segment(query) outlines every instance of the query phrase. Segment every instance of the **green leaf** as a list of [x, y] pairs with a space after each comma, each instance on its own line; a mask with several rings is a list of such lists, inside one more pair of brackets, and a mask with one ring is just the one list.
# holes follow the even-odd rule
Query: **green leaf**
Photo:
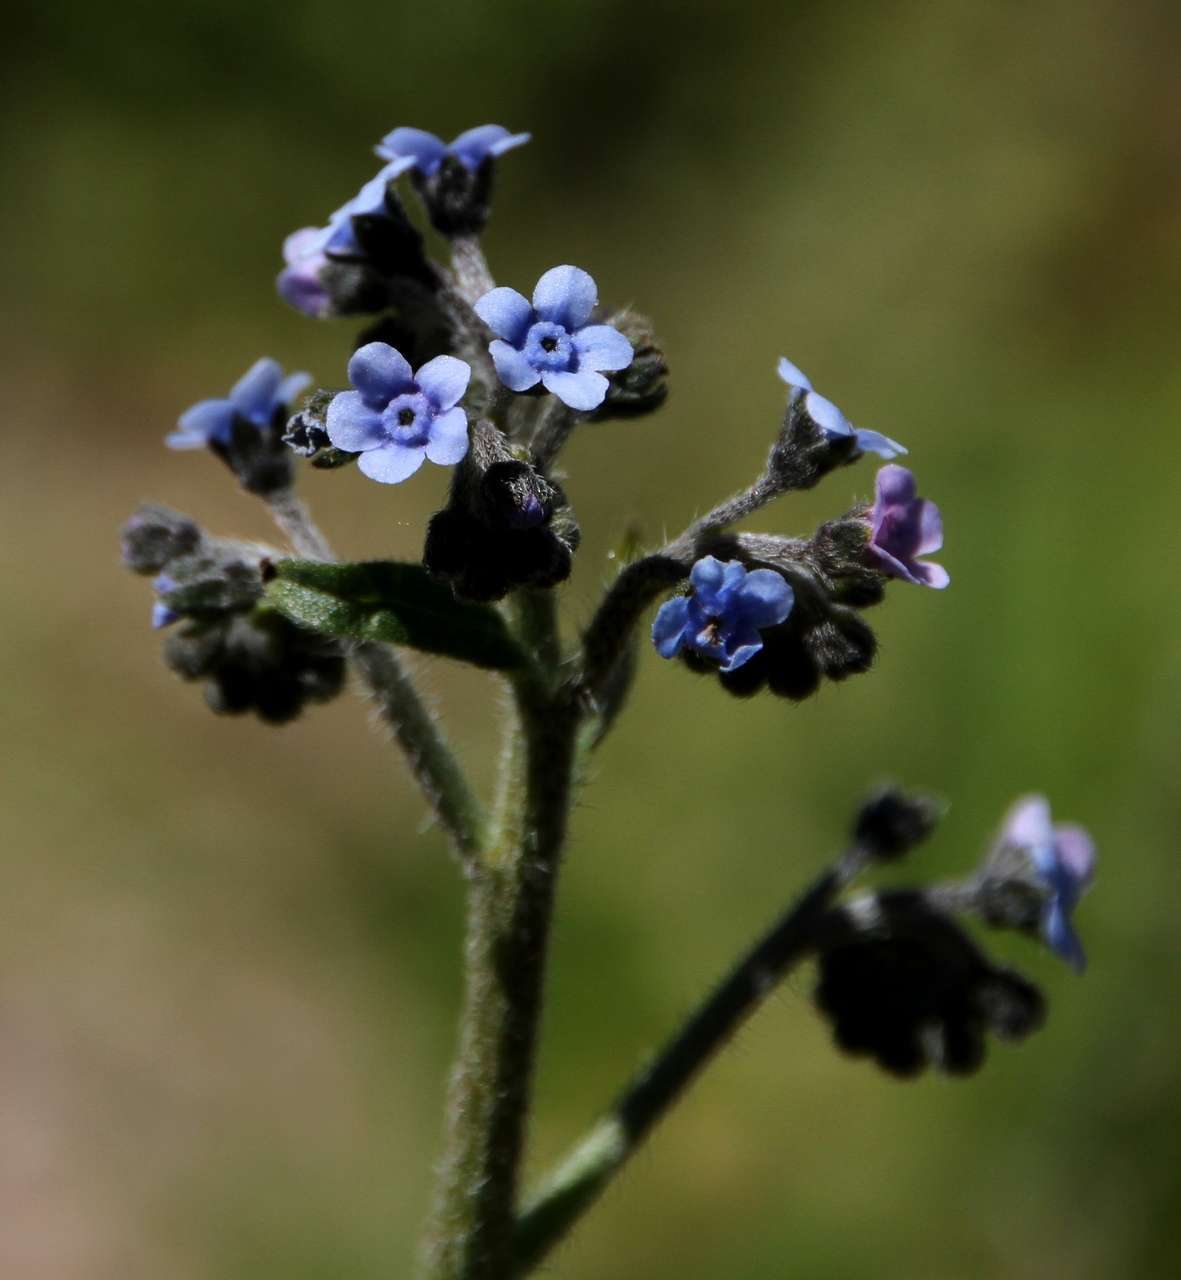
[[420, 565], [387, 561], [338, 564], [289, 558], [275, 563], [266, 591], [267, 600], [293, 622], [314, 632], [363, 640], [383, 641], [463, 660], [485, 668], [508, 670], [522, 665], [526, 658], [498, 612], [489, 606], [456, 600], [449, 586], [432, 579]]

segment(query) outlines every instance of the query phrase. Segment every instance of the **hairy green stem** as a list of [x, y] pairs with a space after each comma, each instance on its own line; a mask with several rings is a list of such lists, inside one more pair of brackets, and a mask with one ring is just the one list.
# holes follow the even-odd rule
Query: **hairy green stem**
[[865, 866], [868, 854], [856, 846], [822, 874], [735, 965], [652, 1060], [625, 1088], [610, 1110], [542, 1181], [527, 1200], [518, 1220], [514, 1250], [514, 1276], [524, 1275], [537, 1266], [591, 1205], [655, 1125], [681, 1097], [690, 1083], [793, 966], [808, 954], [813, 944], [815, 928], [837, 895]]
[[[349, 653], [354, 666], [377, 703], [381, 718], [407, 759], [412, 775], [467, 866], [487, 841], [487, 817], [432, 714], [394, 649], [372, 641], [355, 645]], [[330, 561], [336, 559], [331, 547], [302, 500], [289, 489], [268, 495], [266, 502], [274, 521], [286, 535], [299, 555], [312, 559]]]
[[[498, 838], [476, 867], [470, 889], [464, 1001], [458, 1050], [449, 1088], [446, 1137], [434, 1212], [424, 1246], [423, 1274], [433, 1280], [506, 1280], [512, 1273], [513, 1235], [520, 1163], [525, 1139], [554, 894], [568, 817], [578, 716], [576, 706], [556, 680], [557, 635], [551, 597], [523, 592], [516, 602], [520, 635], [529, 642], [547, 679], [523, 677], [513, 686], [519, 737], [505, 752], [506, 767], [519, 775], [500, 782], [506, 804]], [[512, 798], [523, 788], [523, 801], [513, 821]]]

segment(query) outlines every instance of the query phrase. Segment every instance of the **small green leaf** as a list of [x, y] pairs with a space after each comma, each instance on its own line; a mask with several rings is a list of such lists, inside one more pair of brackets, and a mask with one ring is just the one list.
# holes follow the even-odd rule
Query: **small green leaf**
[[269, 602], [292, 621], [314, 632], [358, 639], [384, 641], [463, 660], [485, 668], [510, 669], [522, 665], [526, 658], [498, 612], [488, 606], [456, 600], [449, 586], [432, 579], [420, 565], [387, 561], [338, 564], [288, 558], [276, 563], [265, 594]]

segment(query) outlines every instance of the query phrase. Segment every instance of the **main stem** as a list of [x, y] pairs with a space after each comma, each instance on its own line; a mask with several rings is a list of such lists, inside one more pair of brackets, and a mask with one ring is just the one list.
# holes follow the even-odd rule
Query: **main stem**
[[501, 825], [491, 846], [477, 864], [470, 886], [464, 1002], [458, 1052], [449, 1087], [446, 1139], [435, 1208], [424, 1250], [424, 1275], [433, 1280], [508, 1280], [513, 1270], [514, 1217], [541, 1008], [547, 946], [558, 869], [566, 832], [578, 715], [576, 705], [558, 679], [556, 631], [551, 600], [541, 593], [521, 593], [518, 601], [519, 629], [547, 670], [543, 679], [524, 678], [513, 686], [516, 739], [507, 749]]

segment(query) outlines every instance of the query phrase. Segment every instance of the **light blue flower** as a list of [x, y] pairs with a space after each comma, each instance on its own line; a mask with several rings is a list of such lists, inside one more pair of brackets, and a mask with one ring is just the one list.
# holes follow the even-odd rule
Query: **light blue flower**
[[1089, 834], [1081, 827], [1066, 824], [1052, 825], [1049, 803], [1042, 795], [1030, 795], [1016, 802], [1007, 815], [1001, 831], [1001, 844], [1026, 852], [1045, 894], [1039, 932], [1049, 947], [1080, 973], [1085, 967], [1085, 953], [1071, 920], [1072, 912], [1093, 877], [1096, 858], [1094, 844]]
[[529, 141], [530, 133], [511, 134], [509, 130], [500, 125], [483, 125], [465, 131], [448, 144], [433, 134], [420, 129], [400, 127], [390, 132], [376, 148], [377, 155], [392, 161], [406, 161], [424, 177], [433, 176], [448, 156], [453, 157], [468, 170], [473, 172], [489, 157], [496, 157]]
[[513, 288], [494, 288], [475, 303], [475, 312], [498, 337], [488, 347], [501, 382], [515, 392], [524, 392], [540, 384], [573, 410], [592, 411], [603, 403], [609, 384], [602, 371], [614, 372], [627, 367], [634, 357], [632, 345], [620, 331], [607, 324], [587, 324], [598, 301], [596, 284], [588, 273], [568, 264], [545, 271], [534, 289], [532, 304]]
[[361, 455], [357, 465], [366, 476], [383, 483], [399, 483], [418, 471], [425, 458], [439, 465], [455, 465], [466, 455], [468, 447], [467, 416], [459, 404], [469, 384], [471, 367], [453, 356], [441, 355], [423, 364], [415, 373], [399, 351], [382, 342], [372, 342], [356, 350], [348, 365], [348, 377], [356, 390], [338, 393], [329, 404], [325, 421], [328, 436], [334, 447]]
[[228, 445], [235, 421], [240, 419], [264, 431], [273, 424], [277, 415], [297, 397], [312, 380], [309, 374], [300, 371], [284, 377], [281, 366], [273, 358], [265, 357], [258, 360], [234, 386], [226, 398], [203, 400], [192, 406], [179, 417], [176, 431], [167, 436], [165, 442], [171, 448], [181, 450], [201, 448], [213, 444]]
[[860, 451], [875, 453], [887, 460], [908, 453], [907, 449], [899, 443], [876, 431], [854, 427], [832, 401], [815, 392], [811, 382], [801, 370], [785, 358], [779, 358], [778, 375], [792, 390], [792, 401], [803, 395], [805, 412], [825, 437], [832, 440], [842, 437], [854, 436]]
[[719, 671], [727, 673], [738, 669], [764, 647], [760, 630], [784, 622], [794, 605], [794, 591], [781, 574], [767, 568], [750, 571], [739, 561], [722, 562], [710, 555], [697, 561], [690, 574], [692, 594], [667, 601], [656, 614], [651, 635], [658, 653], [665, 658], [675, 657], [684, 647], [720, 663]]

